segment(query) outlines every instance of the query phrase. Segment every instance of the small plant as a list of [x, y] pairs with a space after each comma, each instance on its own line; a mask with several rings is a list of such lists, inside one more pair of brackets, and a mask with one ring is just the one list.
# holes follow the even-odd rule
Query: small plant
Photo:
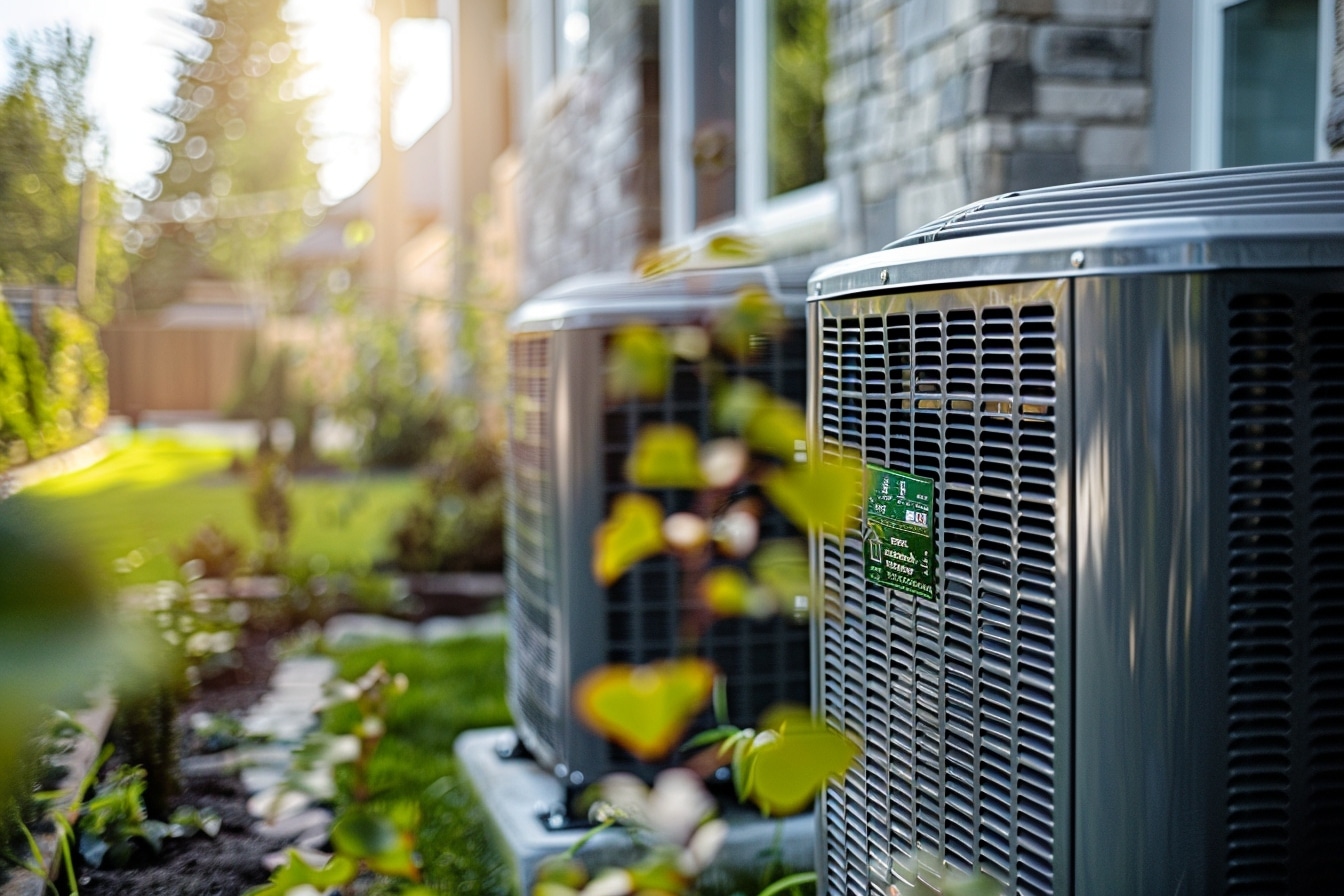
[[256, 569], [263, 574], [280, 574], [285, 566], [293, 522], [292, 480], [289, 470], [281, 457], [273, 452], [259, 452], [253, 462], [249, 494], [253, 515], [259, 534], [259, 547]]
[[207, 578], [230, 579], [241, 568], [244, 557], [244, 549], [242, 544], [228, 535], [215, 523], [208, 522], [195, 531], [185, 544], [172, 548], [173, 559], [189, 579]]
[[353, 802], [336, 817], [330, 835], [335, 854], [320, 868], [309, 865], [293, 850], [266, 885], [249, 891], [245, 896], [283, 896], [300, 885], [320, 889], [345, 887], [364, 869], [418, 884], [421, 879], [421, 862], [415, 848], [421, 817], [418, 804], [402, 802], [375, 806], [369, 772], [372, 759], [387, 731], [386, 717], [391, 702], [406, 692], [409, 683], [404, 675], [390, 675], [380, 661], [355, 681], [337, 681], [330, 685], [331, 701], [325, 706], [330, 729], [310, 736], [298, 752], [286, 787], [313, 795], [332, 796], [334, 768], [343, 767], [352, 778]]
[[167, 822], [151, 819], [145, 807], [146, 771], [138, 766], [123, 765], [109, 774], [83, 806], [76, 826], [80, 856], [92, 867], [125, 867], [145, 855], [146, 851], [156, 855], [161, 851], [164, 839], [194, 836], [197, 832], [212, 837], [219, 832], [221, 824], [218, 814], [210, 810], [201, 811], [191, 807], [180, 807]]

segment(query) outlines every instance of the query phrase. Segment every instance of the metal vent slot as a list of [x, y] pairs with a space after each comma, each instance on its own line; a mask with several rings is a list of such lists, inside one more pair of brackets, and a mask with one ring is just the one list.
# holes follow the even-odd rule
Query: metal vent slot
[[506, 471], [511, 480], [505, 510], [505, 559], [506, 590], [513, 640], [509, 654], [509, 702], [532, 749], [555, 749], [560, 740], [562, 701], [555, 650], [557, 621], [549, 580], [553, 549], [549, 532], [553, 491], [549, 440], [551, 398], [550, 335], [525, 335], [514, 338], [509, 347], [509, 394], [512, 404]]
[[1229, 576], [1227, 870], [1229, 893], [1296, 892], [1331, 887], [1335, 858], [1344, 839], [1344, 567], [1338, 546], [1344, 542], [1344, 487], [1339, 472], [1344, 466], [1344, 365], [1344, 297], [1332, 295], [1245, 294], [1231, 298], [1229, 310]]
[[1057, 339], [1053, 304], [949, 304], [930, 296], [890, 297], [886, 314], [857, 313], [860, 302], [824, 302], [818, 315], [819, 385], [815, 408], [823, 459], [855, 458], [935, 480], [937, 600], [920, 600], [867, 583], [863, 573], [863, 543], [858, 531], [820, 537], [818, 554], [823, 592], [819, 701], [828, 724], [861, 737], [865, 747], [858, 769], [822, 797], [829, 892], [870, 893], [869, 885], [857, 886], [870, 869], [903, 863], [922, 849], [964, 869], [980, 867], [1018, 893], [1051, 893], [1054, 886], [1054, 626], [1055, 420]]

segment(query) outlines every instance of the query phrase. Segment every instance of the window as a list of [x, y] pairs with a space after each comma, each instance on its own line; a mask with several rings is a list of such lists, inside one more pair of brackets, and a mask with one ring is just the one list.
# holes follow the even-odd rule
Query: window
[[810, 219], [834, 217], [835, 197], [825, 180], [824, 89], [828, 66], [826, 0], [666, 0], [663, 5], [664, 189], [664, 235], [670, 241], [680, 240], [698, 229], [740, 225], [768, 238], [771, 228], [806, 226]]
[[1223, 167], [1312, 160], [1328, 157], [1323, 134], [1329, 95], [1329, 66], [1333, 53], [1334, 29], [1332, 0], [1201, 0], [1197, 76], [1198, 125], [1195, 136], [1196, 167]]

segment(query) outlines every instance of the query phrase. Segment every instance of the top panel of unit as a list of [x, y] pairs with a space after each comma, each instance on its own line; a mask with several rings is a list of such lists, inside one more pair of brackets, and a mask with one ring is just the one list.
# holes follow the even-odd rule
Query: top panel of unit
[[801, 316], [806, 294], [806, 283], [801, 275], [769, 266], [757, 266], [676, 272], [656, 278], [642, 279], [629, 274], [584, 275], [567, 280], [545, 290], [520, 305], [509, 318], [508, 327], [513, 332], [606, 328], [637, 320], [659, 323], [692, 323], [732, 300], [744, 287], [763, 286], [781, 303], [787, 314]]
[[1344, 265], [1344, 162], [1325, 162], [1196, 172], [1095, 182], [1005, 194], [957, 209], [876, 252], [822, 267], [810, 279], [809, 295], [814, 299], [864, 291], [958, 282], [967, 283], [1115, 273], [1184, 272], [1225, 269], [1310, 268]]

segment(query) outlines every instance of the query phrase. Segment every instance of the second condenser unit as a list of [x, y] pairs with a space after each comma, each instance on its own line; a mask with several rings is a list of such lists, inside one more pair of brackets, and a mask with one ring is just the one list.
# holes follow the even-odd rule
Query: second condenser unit
[[1326, 163], [1147, 178], [1010, 194], [959, 210], [880, 252], [822, 268], [812, 278], [809, 410], [811, 435], [825, 463], [862, 463], [867, 482], [846, 529], [813, 538], [814, 577], [820, 591], [815, 703], [828, 722], [863, 743], [860, 761], [820, 802], [822, 883], [829, 896], [904, 893], [915, 855], [990, 874], [1015, 894], [1304, 893], [1337, 889], [1344, 846], [1344, 166]]
[[[612, 337], [624, 324], [644, 322], [667, 328], [707, 323], [746, 287], [764, 286], [781, 304], [789, 323], [781, 339], [764, 341], [750, 361], [727, 362], [726, 375], [756, 378], [778, 394], [802, 404], [806, 377], [803, 277], [783, 284], [773, 267], [678, 273], [650, 281], [619, 275], [570, 280], [524, 303], [510, 320], [509, 371], [510, 426], [506, 482], [506, 575], [510, 633], [508, 698], [519, 739], [540, 763], [575, 788], [613, 770], [630, 770], [646, 774], [653, 770], [582, 726], [571, 703], [574, 685], [587, 672], [606, 663], [640, 663], [677, 656], [687, 647], [680, 628], [685, 596], [678, 563], [668, 555], [642, 561], [607, 588], [597, 583], [591, 570], [593, 536], [615, 495], [632, 489], [624, 475], [625, 461], [641, 428], [649, 423], [682, 423], [704, 440], [713, 435], [710, 386], [694, 363], [676, 361], [669, 390], [662, 398], [609, 401], [603, 391]], [[737, 724], [753, 725], [761, 711], [784, 700], [806, 705], [809, 695], [808, 626], [779, 617], [765, 621], [730, 619], [715, 622], [696, 647], [727, 674], [730, 713]], [[763, 519], [763, 534], [786, 535], [783, 519]], [[686, 496], [666, 491], [657, 495], [672, 512]]]

